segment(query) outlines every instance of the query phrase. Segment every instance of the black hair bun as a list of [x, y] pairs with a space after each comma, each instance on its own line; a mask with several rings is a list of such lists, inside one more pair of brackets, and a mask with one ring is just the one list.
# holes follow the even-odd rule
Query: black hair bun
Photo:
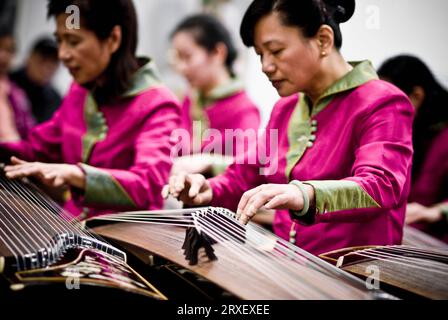
[[325, 3], [327, 8], [330, 12], [332, 17], [336, 23], [343, 23], [348, 21], [353, 15], [355, 11], [355, 0], [324, 0], [324, 4]]

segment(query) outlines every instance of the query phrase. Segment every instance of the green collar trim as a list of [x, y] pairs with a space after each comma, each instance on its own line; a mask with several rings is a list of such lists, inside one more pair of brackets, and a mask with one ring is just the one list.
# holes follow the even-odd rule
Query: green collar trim
[[287, 156], [286, 176], [290, 181], [292, 172], [295, 165], [301, 160], [308, 148], [312, 148], [316, 139], [317, 125], [313, 125], [312, 118], [327, 107], [331, 102], [335, 95], [358, 87], [372, 80], [379, 79], [372, 65], [368, 60], [361, 62], [352, 62], [353, 70], [329, 87], [321, 97], [317, 101], [310, 116], [311, 100], [302, 93], [299, 94], [299, 100], [289, 121], [288, 133], [289, 149]]
[[199, 94], [197, 100], [200, 107], [203, 108], [217, 101], [234, 95], [244, 89], [244, 84], [240, 79], [236, 78], [232, 78], [230, 82], [219, 86], [215, 88], [207, 95], [203, 95]]
[[106, 139], [108, 128], [104, 114], [100, 111], [96, 102], [91, 93], [90, 92], [87, 96], [84, 107], [84, 117], [87, 129], [86, 133], [82, 139], [82, 162], [87, 163], [93, 149], [96, 143], [103, 141]]
[[130, 88], [121, 96], [124, 98], [129, 98], [134, 97], [146, 90], [156, 85], [160, 85], [161, 83], [155, 63], [148, 59], [144, 59], [148, 61], [145, 65], [140, 68], [133, 76]]
[[313, 135], [309, 112], [309, 107], [304, 98], [304, 94], [299, 94], [299, 101], [295, 109], [292, 114], [288, 129], [288, 133], [289, 149], [286, 158], [287, 162], [285, 174], [289, 182], [290, 180], [292, 171], [295, 165], [297, 164], [304, 154], [309, 146], [311, 136]]
[[367, 60], [366, 61], [354, 62], [348, 62], [353, 66], [353, 70], [348, 73], [329, 87], [317, 100], [314, 107], [312, 112], [312, 116], [314, 116], [320, 112], [328, 106], [332, 99], [334, 95], [342, 93], [356, 88], [370, 81], [374, 80], [378, 80], [379, 78], [371, 62]]
[[353, 89], [358, 87], [370, 81], [379, 79], [377, 74], [370, 61], [366, 61], [356, 62], [349, 62], [353, 66], [353, 70], [337, 81], [326, 90], [319, 100], [329, 96], [333, 95]]

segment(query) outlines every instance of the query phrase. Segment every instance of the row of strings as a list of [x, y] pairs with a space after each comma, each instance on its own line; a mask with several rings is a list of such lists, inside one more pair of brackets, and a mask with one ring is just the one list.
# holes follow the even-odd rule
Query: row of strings
[[[242, 261], [238, 269], [246, 274], [257, 272], [288, 293], [288, 298], [299, 299], [370, 299], [372, 296], [362, 281], [295, 246], [257, 225], [251, 223], [244, 227], [236, 221], [231, 212], [223, 208], [207, 208], [176, 210], [168, 210], [145, 212], [133, 212], [114, 214], [98, 217], [99, 220], [175, 226], [196, 228], [219, 244], [231, 258], [238, 258]], [[160, 232], [164, 232], [162, 227]]]
[[[448, 299], [448, 251], [443, 249], [422, 249], [405, 246], [391, 246], [389, 247], [381, 247], [355, 251], [344, 257], [355, 257], [358, 262], [339, 265], [344, 269], [350, 270], [354, 263], [354, 272], [359, 273], [366, 266], [368, 266], [365, 274], [371, 276], [372, 269], [371, 267], [375, 266], [378, 273], [377, 275], [387, 283], [395, 285], [400, 288], [419, 294], [432, 299]], [[338, 265], [340, 264], [341, 260], [339, 260]]]
[[[102, 216], [102, 220], [159, 224], [187, 227], [196, 227], [220, 243], [231, 252], [246, 257], [250, 269], [254, 267], [267, 277], [274, 277], [277, 284], [297, 298], [334, 298], [334, 293], [339, 298], [353, 298], [353, 293], [364, 295], [364, 284], [357, 279], [329, 265], [318, 258], [290, 244], [255, 224], [251, 224], [243, 228], [226, 212], [208, 208], [208, 211], [215, 210], [214, 215], [199, 209], [169, 210], [154, 212], [134, 212]], [[49, 264], [57, 261], [62, 253], [58, 251], [56, 235], [69, 235], [71, 239], [76, 235], [94, 239], [100, 238], [83, 229], [80, 223], [74, 219], [50, 198], [39, 191], [37, 187], [29, 182], [25, 184], [19, 181], [12, 181], [0, 176], [0, 238], [15, 257], [19, 264], [26, 265], [24, 259], [31, 253], [48, 250]], [[433, 250], [421, 249], [404, 246], [395, 246], [380, 249], [370, 249], [356, 252], [355, 254], [368, 259], [380, 260], [413, 268], [423, 272], [432, 272], [445, 278], [448, 274], [448, 252], [444, 250]], [[325, 290], [315, 285], [325, 280]]]
[[404, 231], [404, 236], [403, 243], [407, 245], [412, 247], [425, 248], [440, 249], [448, 252], [448, 244], [421, 231], [413, 227], [409, 226], [405, 226]]
[[370, 260], [375, 260], [385, 262], [412, 269], [419, 273], [432, 274], [446, 282], [448, 281], [448, 251], [440, 249], [428, 249], [416, 248], [405, 246], [392, 246], [388, 247], [373, 248], [357, 251], [351, 254], [363, 258]]
[[[337, 297], [344, 297], [344, 287], [337, 287], [342, 283], [352, 285], [360, 289], [358, 279], [354, 279], [318, 258], [274, 235], [260, 226], [251, 223], [246, 227], [237, 224], [228, 211], [214, 208], [196, 209], [144, 212], [134, 212], [110, 215], [100, 218], [108, 221], [160, 224], [168, 224], [176, 226], [185, 226], [198, 228], [236, 254], [246, 257], [250, 264], [250, 268], [254, 267], [266, 276], [271, 277], [275, 275], [276, 282], [295, 295], [306, 296], [307, 298], [315, 296], [310, 288], [316, 289], [315, 285], [325, 281], [325, 291], [336, 293]], [[353, 254], [365, 259], [386, 262], [391, 265], [403, 266], [409, 268], [416, 273], [429, 273], [448, 282], [448, 251], [443, 249], [429, 249], [406, 246], [390, 246], [357, 251]], [[337, 278], [338, 282], [330, 281]], [[216, 214], [209, 214], [214, 210]], [[321, 291], [319, 297], [323, 297]]]
[[35, 261], [35, 268], [48, 266], [58, 261], [63, 253], [67, 246], [76, 246], [79, 242], [79, 237], [86, 239], [97, 240], [106, 245], [103, 239], [83, 229], [81, 224], [55, 202], [42, 192], [31, 181], [10, 180], [0, 174], [0, 239], [15, 258], [19, 271], [29, 264], [29, 256], [39, 256], [45, 261]]

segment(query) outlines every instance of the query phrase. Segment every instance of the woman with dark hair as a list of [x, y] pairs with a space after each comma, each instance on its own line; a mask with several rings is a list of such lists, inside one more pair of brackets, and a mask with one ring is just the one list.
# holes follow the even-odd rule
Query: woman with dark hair
[[396, 85], [408, 95], [416, 111], [416, 116], [414, 122], [413, 141], [414, 147], [413, 182], [406, 215], [406, 222], [410, 224], [419, 223], [418, 227], [437, 237], [448, 241], [448, 131], [448, 93], [436, 79], [426, 64], [417, 57], [405, 55], [401, 55], [389, 59], [383, 63], [378, 72], [381, 78]]
[[[49, 0], [48, 14], [56, 20], [56, 37], [59, 44], [59, 57], [72, 75], [75, 81], [52, 119], [35, 128], [26, 140], [16, 143], [1, 144], [3, 151], [16, 156], [12, 158], [12, 164], [4, 169], [9, 178], [33, 176], [51, 187], [69, 186], [72, 196], [65, 206], [74, 216], [81, 219], [88, 216], [119, 210], [148, 209], [160, 209], [164, 204], [159, 192], [167, 179], [171, 168], [170, 153], [171, 146], [170, 134], [180, 123], [180, 108], [173, 94], [160, 84], [148, 59], [138, 59], [135, 55], [137, 43], [137, 19], [132, 0], [112, 0], [106, 2], [91, 0]], [[72, 4], [79, 8], [81, 20], [80, 28], [72, 27], [66, 10]]]
[[338, 1], [306, 0], [254, 0], [243, 18], [241, 33], [244, 43], [254, 47], [261, 60], [263, 70], [282, 97], [273, 110], [265, 138], [269, 141], [271, 135], [278, 133], [278, 146], [273, 150], [269, 146], [266, 154], [276, 154], [278, 163], [269, 167], [260, 175], [261, 164], [234, 164], [222, 175], [207, 181], [202, 175], [177, 175], [163, 191], [164, 197], [170, 194], [190, 205], [208, 205], [225, 207], [234, 210], [242, 223], [247, 223], [260, 208], [277, 209], [273, 230], [280, 236], [310, 252], [316, 254], [347, 247], [371, 245], [401, 244], [406, 203], [409, 192], [412, 156], [412, 125], [414, 110], [406, 95], [394, 86], [380, 80], [369, 62], [346, 63], [339, 50], [343, 42], [339, 24], [348, 21], [355, 11], [355, 0]]
[[[187, 153], [197, 153], [198, 156], [184, 155], [176, 160], [173, 167], [173, 173], [184, 171], [191, 173], [204, 173], [210, 171], [215, 174], [225, 168], [237, 151], [234, 141], [228, 141], [234, 137], [226, 134], [226, 130], [253, 130], [255, 138], [260, 125], [260, 115], [257, 107], [248, 96], [241, 81], [236, 77], [233, 68], [237, 53], [229, 32], [219, 20], [212, 16], [203, 14], [188, 17], [179, 24], [172, 33], [172, 40], [174, 55], [174, 64], [178, 71], [189, 83], [191, 90], [184, 98], [182, 110], [182, 127], [188, 131], [192, 144], [185, 149]], [[217, 130], [219, 137], [203, 136], [207, 129]], [[210, 151], [217, 152], [213, 156]], [[204, 154], [199, 154], [202, 150]]]

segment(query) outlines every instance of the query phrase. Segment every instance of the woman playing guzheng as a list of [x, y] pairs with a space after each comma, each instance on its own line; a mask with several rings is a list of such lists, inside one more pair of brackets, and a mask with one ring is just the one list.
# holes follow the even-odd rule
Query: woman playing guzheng
[[[92, 0], [49, 0], [49, 16], [56, 19], [56, 35], [59, 45], [59, 57], [75, 79], [59, 110], [51, 120], [35, 128], [26, 140], [16, 143], [1, 143], [1, 151], [17, 156], [5, 170], [9, 178], [32, 176], [52, 187], [70, 186], [71, 198], [64, 206], [76, 217], [82, 218], [111, 211], [141, 209], [159, 209], [164, 205], [160, 192], [171, 170], [170, 151], [171, 147], [170, 134], [180, 124], [180, 107], [174, 95], [160, 83], [155, 74], [152, 63], [147, 59], [140, 59], [135, 56], [137, 41], [137, 20], [132, 0], [113, 0], [105, 2]], [[75, 19], [65, 12], [72, 5], [78, 6], [80, 13], [80, 27], [74, 26]]]
[[274, 154], [277, 164], [268, 166], [262, 161], [234, 164], [221, 176], [208, 180], [200, 175], [180, 174], [170, 179], [170, 184], [163, 189], [164, 196], [172, 195], [191, 205], [206, 205], [226, 207], [235, 211], [241, 222], [246, 223], [262, 208], [277, 209], [273, 228], [279, 236], [314, 254], [319, 254], [342, 248], [355, 246], [400, 244], [402, 238], [406, 201], [409, 192], [412, 156], [412, 125], [414, 110], [406, 95], [394, 86], [379, 79], [369, 61], [347, 63], [341, 55], [342, 36], [339, 25], [349, 20], [355, 9], [355, 1], [289, 0], [254, 0], [245, 14], [241, 28], [241, 36], [246, 46], [254, 46], [262, 62], [262, 69], [282, 97], [273, 110], [264, 139], [270, 142], [270, 135], [278, 132], [278, 144], [274, 151], [269, 143], [258, 144], [257, 152], [266, 147], [264, 154]]
[[[181, 116], [182, 126], [190, 135], [192, 144], [188, 149], [194, 155], [184, 154], [174, 162], [172, 173], [184, 171], [191, 173], [206, 173], [214, 175], [221, 172], [231, 163], [236, 151], [233, 135], [226, 135], [226, 129], [234, 132], [239, 129], [243, 131], [250, 130], [256, 138], [260, 124], [260, 114], [258, 108], [250, 98], [244, 87], [243, 82], [234, 74], [234, 64], [237, 57], [237, 51], [231, 37], [230, 33], [218, 19], [208, 14], [198, 14], [186, 18], [179, 23], [172, 34], [172, 42], [174, 57], [173, 61], [177, 70], [188, 82], [190, 89], [183, 99]], [[219, 133], [219, 138], [205, 135], [208, 129]]]

